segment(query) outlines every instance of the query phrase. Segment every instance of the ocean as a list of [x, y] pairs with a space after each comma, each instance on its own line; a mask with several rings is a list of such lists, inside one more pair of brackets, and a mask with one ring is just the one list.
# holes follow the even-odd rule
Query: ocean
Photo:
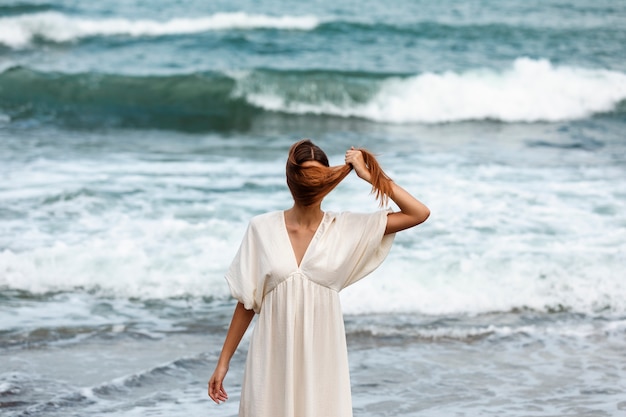
[[[345, 150], [351, 146], [371, 149], [390, 176], [431, 208], [427, 223], [399, 234], [385, 263], [370, 276], [341, 293], [348, 341], [355, 416], [520, 416], [622, 416], [626, 411], [626, 2], [605, 0], [524, 0], [305, 2], [234, 0], [139, 1], [3, 0], [0, 8], [0, 413], [4, 416], [236, 416], [248, 335], [235, 353], [225, 384], [231, 399], [218, 407], [205, 394], [234, 308], [224, 276], [251, 216], [292, 206], [283, 171], [289, 144], [306, 136], [326, 150], [333, 165], [342, 164]], [[367, 186], [353, 174], [325, 199], [324, 211], [370, 211], [379, 209]]]

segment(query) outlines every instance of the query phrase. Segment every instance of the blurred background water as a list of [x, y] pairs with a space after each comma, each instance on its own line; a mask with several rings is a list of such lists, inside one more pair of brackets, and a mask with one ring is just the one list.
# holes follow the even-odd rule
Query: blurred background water
[[[6, 416], [143, 416], [236, 415], [246, 340], [233, 360], [227, 380], [231, 401], [217, 407], [204, 394], [234, 306], [223, 276], [252, 215], [291, 206], [284, 178], [284, 164], [289, 144], [303, 137], [312, 138], [339, 165], [348, 146], [364, 146], [377, 153], [389, 175], [431, 207], [432, 217], [417, 229], [399, 234], [388, 260], [370, 277], [342, 293], [348, 336], [355, 416], [614, 416], [626, 409], [626, 3], [611, 1], [372, 1], [351, 2], [219, 1], [113, 1], [101, 2], [4, 0], [0, 6], [0, 360], [0, 408]], [[324, 210], [370, 211], [377, 208], [363, 181], [350, 176], [326, 200]]]

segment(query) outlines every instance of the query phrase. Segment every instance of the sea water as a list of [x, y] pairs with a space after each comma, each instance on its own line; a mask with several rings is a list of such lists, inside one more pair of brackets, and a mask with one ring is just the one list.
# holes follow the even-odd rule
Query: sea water
[[[96, 2], [7, 0], [0, 5], [0, 359], [0, 408], [6, 416], [235, 416], [248, 339], [235, 355], [225, 384], [231, 400], [218, 407], [206, 397], [206, 383], [213, 371], [234, 305], [223, 277], [251, 216], [292, 205], [284, 175], [286, 152], [293, 141], [308, 136], [327, 151], [332, 164], [342, 164], [344, 151], [352, 145], [374, 151], [390, 176], [432, 208], [427, 223], [397, 235], [392, 251], [378, 271], [341, 293], [348, 338], [355, 416], [618, 416], [626, 407], [626, 6], [614, 1], [513, 1], [292, 2], [268, 1]], [[352, 174], [324, 201], [324, 210], [377, 211], [368, 186]]]

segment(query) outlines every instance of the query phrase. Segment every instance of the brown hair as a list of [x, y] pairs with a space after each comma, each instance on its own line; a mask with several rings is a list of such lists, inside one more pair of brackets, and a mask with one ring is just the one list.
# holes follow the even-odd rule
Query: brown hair
[[[286, 166], [287, 183], [295, 202], [306, 207], [319, 202], [328, 194], [353, 170], [351, 165], [346, 165], [330, 167], [328, 159], [324, 151], [308, 139], [304, 139], [291, 146]], [[374, 155], [365, 149], [357, 149], [362, 152], [365, 162], [372, 176], [372, 191], [380, 202], [380, 206], [385, 205], [392, 193], [391, 179], [387, 176], [378, 163]], [[324, 166], [301, 166], [308, 161], [316, 161]]]

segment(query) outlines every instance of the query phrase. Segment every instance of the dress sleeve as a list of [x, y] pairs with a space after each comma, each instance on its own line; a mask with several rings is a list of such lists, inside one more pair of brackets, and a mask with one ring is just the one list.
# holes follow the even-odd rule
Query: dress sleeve
[[351, 253], [349, 254], [345, 264], [345, 280], [342, 286], [344, 288], [356, 282], [374, 271], [385, 259], [391, 248], [395, 234], [384, 235], [387, 223], [387, 216], [390, 211], [383, 210], [367, 214], [343, 212], [340, 221], [342, 244], [348, 244]]
[[258, 313], [260, 309], [261, 301], [259, 295], [262, 291], [259, 287], [262, 274], [261, 271], [259, 247], [257, 245], [256, 233], [252, 221], [248, 226], [238, 251], [225, 276], [233, 297], [243, 304], [246, 309], [253, 310]]

